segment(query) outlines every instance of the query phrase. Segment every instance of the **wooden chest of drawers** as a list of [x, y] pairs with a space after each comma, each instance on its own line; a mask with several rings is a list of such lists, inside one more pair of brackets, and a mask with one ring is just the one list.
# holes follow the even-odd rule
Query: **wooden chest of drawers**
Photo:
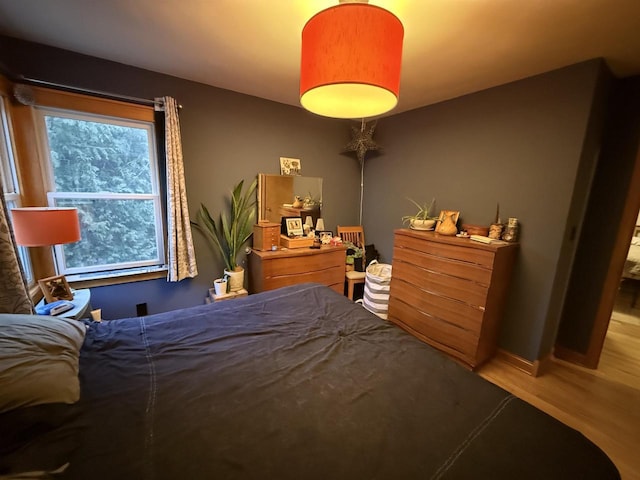
[[253, 230], [253, 248], [257, 250], [270, 251], [278, 248], [280, 241], [280, 224], [268, 222], [260, 222], [254, 225]]
[[252, 294], [285, 286], [308, 282], [316, 282], [329, 286], [340, 294], [344, 294], [345, 268], [346, 252], [343, 246], [323, 246], [319, 249], [302, 248], [272, 251], [262, 251], [252, 250], [249, 256], [249, 289]]
[[517, 249], [517, 244], [496, 243], [486, 244], [475, 242], [469, 239], [444, 236], [431, 232], [424, 232], [403, 229], [395, 231], [393, 258], [393, 274], [390, 288], [389, 319], [417, 337], [450, 355], [472, 369], [478, 367], [495, 353], [501, 317]]

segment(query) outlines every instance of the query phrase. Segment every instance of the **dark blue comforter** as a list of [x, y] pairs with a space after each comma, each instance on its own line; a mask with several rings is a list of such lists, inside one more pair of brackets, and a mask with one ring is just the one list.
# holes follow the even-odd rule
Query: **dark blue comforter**
[[616, 479], [618, 471], [602, 451], [580, 434], [477, 376], [392, 324], [383, 321], [324, 286], [305, 284], [234, 300], [156, 315], [91, 324], [81, 355], [81, 402], [52, 417], [51, 425], [13, 455], [24, 464], [33, 459], [33, 469], [63, 468], [53, 478], [86, 479], [451, 479], [457, 478], [520, 479]]

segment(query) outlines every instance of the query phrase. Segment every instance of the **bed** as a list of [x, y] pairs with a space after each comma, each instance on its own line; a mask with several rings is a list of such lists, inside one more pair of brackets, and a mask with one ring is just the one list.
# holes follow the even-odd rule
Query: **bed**
[[474, 374], [391, 323], [382, 320], [325, 286], [305, 283], [230, 301], [148, 316], [88, 324], [79, 354], [79, 400], [70, 404], [57, 402], [23, 406], [0, 413], [0, 476], [30, 471], [34, 478], [87, 479], [509, 479], [619, 479], [619, 473], [608, 457], [586, 437]]

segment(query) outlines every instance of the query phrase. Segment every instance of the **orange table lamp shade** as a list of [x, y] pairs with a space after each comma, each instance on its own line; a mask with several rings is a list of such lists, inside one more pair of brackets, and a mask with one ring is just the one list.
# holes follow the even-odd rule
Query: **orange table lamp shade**
[[394, 108], [398, 101], [404, 28], [399, 19], [390, 12], [382, 8], [364, 3], [344, 3], [319, 12], [308, 21], [302, 31], [302, 43], [300, 89], [300, 101], [304, 108], [319, 115], [336, 118], [364, 118], [382, 114]]
[[37, 246], [49, 246], [75, 242], [81, 240], [78, 212], [77, 208], [60, 208], [31, 207], [12, 209], [12, 224], [17, 245], [32, 247]]

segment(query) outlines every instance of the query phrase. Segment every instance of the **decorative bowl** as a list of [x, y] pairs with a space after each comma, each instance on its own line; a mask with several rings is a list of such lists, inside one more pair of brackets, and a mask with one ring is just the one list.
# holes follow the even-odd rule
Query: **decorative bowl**
[[474, 235], [487, 236], [489, 232], [489, 228], [490, 227], [486, 226], [467, 224], [463, 224], [462, 226], [462, 230], [467, 232], [470, 235]]

